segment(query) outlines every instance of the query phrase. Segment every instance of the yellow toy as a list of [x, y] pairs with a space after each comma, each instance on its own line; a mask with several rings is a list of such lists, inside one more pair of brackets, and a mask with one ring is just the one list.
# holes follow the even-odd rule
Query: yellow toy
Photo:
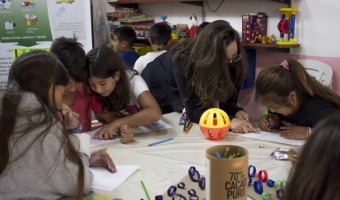
[[[298, 43], [294, 40], [295, 34], [295, 17], [298, 10], [297, 8], [280, 8], [279, 10], [281, 14], [281, 19], [279, 23], [278, 24], [278, 29], [280, 32], [280, 39], [275, 43], [282, 45], [289, 45], [296, 44]], [[287, 36], [285, 40], [285, 35]]]
[[202, 114], [202, 115], [199, 122], [200, 128], [203, 134], [209, 139], [216, 140], [220, 139], [226, 135], [230, 128], [230, 120], [227, 114], [222, 110], [218, 108], [212, 108], [207, 110]]
[[272, 43], [274, 42], [275, 44], [276, 39], [274, 34], [273, 34], [269, 36], [260, 36], [262, 35], [255, 36], [255, 37], [252, 41], [251, 39], [251, 43], [260, 43], [265, 44]]

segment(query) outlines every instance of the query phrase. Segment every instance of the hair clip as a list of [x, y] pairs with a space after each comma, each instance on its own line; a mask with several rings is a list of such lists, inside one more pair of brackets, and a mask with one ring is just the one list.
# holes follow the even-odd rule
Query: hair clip
[[289, 62], [288, 64], [287, 60], [283, 60], [285, 61], [281, 62], [281, 64], [280, 64], [285, 70], [290, 71], [291, 70], [289, 66]]

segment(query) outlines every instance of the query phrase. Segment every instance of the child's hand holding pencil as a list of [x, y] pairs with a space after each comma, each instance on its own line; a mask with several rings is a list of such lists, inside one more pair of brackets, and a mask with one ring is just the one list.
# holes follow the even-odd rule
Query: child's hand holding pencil
[[72, 111], [67, 104], [63, 103], [60, 105], [55, 105], [56, 110], [59, 111], [57, 114], [63, 123], [65, 127], [65, 129], [70, 130], [70, 129], [74, 129], [78, 127], [79, 127], [80, 123], [78, 118], [79, 116], [79, 114]]

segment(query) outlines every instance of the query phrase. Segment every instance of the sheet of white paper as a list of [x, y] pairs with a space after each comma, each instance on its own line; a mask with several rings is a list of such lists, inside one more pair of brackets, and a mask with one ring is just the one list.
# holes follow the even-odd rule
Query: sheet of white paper
[[118, 141], [121, 139], [117, 136], [116, 138], [107, 140], [92, 139], [93, 135], [95, 134], [98, 129], [93, 130], [88, 132], [85, 132], [85, 133], [90, 135], [91, 140], [90, 141], [90, 147], [94, 147], [100, 145], [114, 142]]
[[116, 165], [117, 171], [118, 172], [113, 173], [109, 172], [106, 168], [90, 168], [93, 174], [94, 178], [92, 188], [101, 190], [110, 191], [114, 190], [117, 187], [122, 183], [140, 167], [137, 165]]
[[241, 138], [242, 137], [248, 138], [261, 140], [268, 141], [276, 142], [285, 144], [294, 145], [303, 145], [305, 142], [305, 140], [297, 140], [287, 139], [280, 136], [279, 133], [272, 133], [264, 131], [261, 131], [261, 133], [254, 133], [240, 134]]
[[157, 130], [168, 129], [172, 128], [172, 126], [168, 124], [161, 120], [158, 121], [153, 123], [153, 124], [145, 126], [141, 126], [137, 127], [145, 131], [152, 130]]

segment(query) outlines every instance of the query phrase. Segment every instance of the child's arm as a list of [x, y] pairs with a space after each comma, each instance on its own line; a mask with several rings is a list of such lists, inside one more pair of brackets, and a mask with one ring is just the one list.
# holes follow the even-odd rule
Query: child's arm
[[311, 133], [311, 128], [302, 126], [281, 126], [280, 128], [281, 132], [281, 136], [287, 139], [304, 140], [308, 139], [308, 138]]

